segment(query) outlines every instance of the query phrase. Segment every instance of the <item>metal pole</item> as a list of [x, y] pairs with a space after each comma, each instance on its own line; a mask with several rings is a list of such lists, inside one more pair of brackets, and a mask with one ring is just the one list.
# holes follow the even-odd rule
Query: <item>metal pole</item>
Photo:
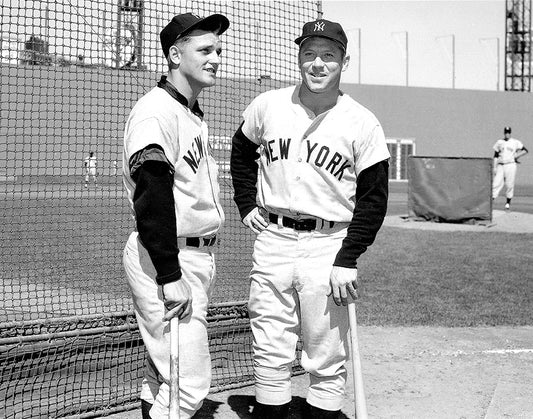
[[409, 86], [409, 59], [408, 40], [408, 33], [406, 30], [405, 35], [405, 40], [406, 58], [406, 86]]
[[[391, 35], [400, 34], [405, 34], [405, 72], [406, 86], [410, 85], [409, 84], [409, 61], [408, 40], [408, 33], [407, 31], [403, 31], [401, 32], [392, 32]], [[401, 49], [401, 45], [398, 40], [398, 45]]]
[[361, 28], [357, 28], [358, 32], [358, 83], [361, 84]]
[[50, 28], [49, 19], [49, 8], [50, 7], [46, 6], [45, 13], [45, 34], [46, 42], [50, 43], [49, 42], [49, 26]]
[[316, 0], [317, 10], [317, 20], [323, 18], [323, 14], [322, 1], [318, 0], [317, 2]]
[[497, 81], [496, 88], [498, 92], [500, 89], [500, 38], [498, 37], [496, 38], [497, 44]]
[[[451, 35], [447, 35], [439, 36], [435, 37], [435, 41], [446, 37], [451, 37], [452, 39], [452, 55], [451, 59], [452, 63], [452, 88], [455, 89], [455, 81], [456, 75], [455, 77], [456, 71], [456, 60], [455, 55], [456, 57], [455, 50], [455, 35], [453, 34], [449, 34]], [[445, 50], [447, 53], [446, 49]]]
[[500, 38], [498, 37], [493, 37], [491, 38], [481, 38], [480, 37], [479, 42], [485, 41], [496, 40], [496, 53], [497, 67], [497, 71], [496, 90], [499, 91], [500, 89], [500, 75], [501, 67], [500, 60], [501, 62], [500, 53]]
[[456, 68], [455, 59], [455, 36], [456, 35], [452, 34], [452, 88], [455, 89], [455, 80]]

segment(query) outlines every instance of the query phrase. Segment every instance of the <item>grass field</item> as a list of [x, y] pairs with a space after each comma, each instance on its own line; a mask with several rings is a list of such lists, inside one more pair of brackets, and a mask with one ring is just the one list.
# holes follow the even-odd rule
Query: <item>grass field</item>
[[[367, 325], [424, 325], [447, 326], [501, 325], [533, 325], [533, 283], [531, 279], [533, 235], [524, 234], [414, 231], [383, 226], [375, 243], [360, 259], [359, 274], [362, 282], [359, 315], [360, 323]], [[83, 307], [89, 313], [128, 310], [129, 295], [125, 282], [121, 259], [122, 249], [132, 226], [120, 185], [105, 185], [98, 191], [84, 191], [81, 185], [59, 185], [47, 195], [28, 195], [20, 199], [3, 199], [0, 203], [0, 220], [4, 227], [0, 233], [1, 247], [0, 275], [4, 297], [3, 317], [10, 313], [9, 306], [19, 311], [17, 319], [25, 319], [25, 305], [46, 305], [45, 316], [83, 314], [65, 309], [66, 303], [75, 296], [86, 302]], [[227, 187], [223, 193], [227, 222], [220, 235], [217, 260], [218, 280], [213, 302], [233, 301], [247, 299], [248, 273], [251, 263], [252, 235], [241, 226]], [[53, 303], [42, 301], [43, 289], [60, 294], [65, 288], [64, 303], [56, 299]], [[389, 206], [390, 213], [402, 213], [405, 204], [399, 200]], [[390, 188], [398, 198], [406, 186], [394, 185]], [[71, 191], [62, 198], [63, 190]], [[6, 300], [12, 303], [6, 308]]]

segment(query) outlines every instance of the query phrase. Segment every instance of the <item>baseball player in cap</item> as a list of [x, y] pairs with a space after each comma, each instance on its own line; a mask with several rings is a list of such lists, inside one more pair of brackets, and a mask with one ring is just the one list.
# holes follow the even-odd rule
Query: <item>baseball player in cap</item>
[[386, 213], [388, 193], [388, 164], [389, 154], [381, 125], [373, 114], [339, 89], [341, 74], [347, 67], [349, 58], [346, 54], [347, 38], [340, 24], [323, 19], [304, 24], [302, 35], [294, 41], [299, 46], [298, 61], [302, 82], [295, 86], [266, 92], [255, 98], [243, 113], [243, 121], [232, 139], [231, 171], [235, 193], [234, 197], [244, 224], [257, 234], [254, 246], [249, 303], [249, 312], [253, 334], [254, 369], [256, 402], [253, 412], [255, 418], [287, 418], [291, 398], [290, 377], [299, 333], [303, 342], [301, 365], [309, 373], [310, 381], [303, 418], [337, 418], [344, 403], [346, 374], [348, 318], [346, 304], [357, 297], [357, 259], [374, 240]]
[[213, 246], [224, 216], [219, 200], [219, 187], [217, 181], [217, 165], [209, 153], [207, 127], [197, 99], [202, 89], [215, 85], [222, 49], [219, 37], [229, 26], [228, 18], [218, 14], [203, 18], [188, 13], [175, 16], [161, 32], [160, 37], [163, 52], [168, 62], [168, 76], [163, 76], [157, 85], [137, 102], [130, 113], [125, 129], [123, 161], [123, 178], [136, 229], [130, 235], [124, 250], [123, 259], [140, 332], [147, 350], [147, 359], [141, 393], [143, 418], [169, 418], [169, 397], [170, 353], [169, 320], [176, 315], [180, 318], [179, 329], [180, 418], [189, 418], [201, 407], [210, 387], [211, 369], [207, 338], [206, 317], [209, 296], [215, 273]]
[[504, 138], [497, 140], [493, 147], [494, 153], [494, 169], [493, 188], [492, 195], [493, 199], [497, 198], [504, 184], [506, 188], [506, 200], [505, 209], [510, 210], [511, 201], [514, 195], [514, 186], [518, 160], [522, 156], [528, 153], [527, 148], [523, 145], [521, 141], [511, 137], [511, 127], [507, 126], [504, 129]]

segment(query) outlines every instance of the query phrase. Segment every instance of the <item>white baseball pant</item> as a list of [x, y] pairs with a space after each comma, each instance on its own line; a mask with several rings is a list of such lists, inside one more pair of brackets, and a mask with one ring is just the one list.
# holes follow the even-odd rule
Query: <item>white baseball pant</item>
[[497, 164], [496, 171], [493, 181], [493, 190], [492, 197], [497, 198], [500, 192], [505, 184], [506, 190], [506, 198], [512, 199], [514, 195], [514, 188], [517, 165], [516, 163], [508, 163], [506, 164]]
[[[124, 249], [123, 262], [132, 294], [134, 307], [139, 329], [148, 353], [141, 393], [141, 399], [153, 404], [149, 415], [154, 419], [168, 419], [169, 411], [170, 341], [170, 323], [162, 321], [165, 311], [160, 288], [155, 281], [156, 271], [147, 252], [138, 239], [138, 233], [134, 232], [130, 236]], [[180, 393], [180, 418], [190, 418], [200, 408], [209, 391], [211, 380], [211, 362], [208, 348], [207, 325], [206, 319], [209, 295], [214, 284], [215, 270], [214, 254], [206, 247], [200, 248], [180, 247], [179, 259], [182, 272], [182, 279], [188, 282], [192, 291], [192, 314], [179, 322], [179, 371]]]
[[91, 176], [95, 182], [96, 180], [96, 174], [97, 176], [96, 168], [88, 168], [87, 170], [86, 168], [85, 181], [86, 182], [88, 182], [90, 178]]
[[346, 307], [335, 305], [331, 296], [327, 298], [330, 274], [335, 257], [346, 234], [347, 223], [326, 229], [310, 231], [299, 231], [274, 224], [270, 225], [256, 237], [254, 248], [249, 305], [249, 311], [253, 336], [255, 389], [257, 401], [264, 404], [280, 405], [291, 401], [291, 366], [295, 358], [295, 353], [299, 332], [303, 339], [301, 365], [309, 373], [310, 383], [306, 400], [314, 406], [328, 410], [338, 410], [342, 408], [345, 395], [346, 369], [345, 364], [348, 352], [347, 334], [349, 327]]

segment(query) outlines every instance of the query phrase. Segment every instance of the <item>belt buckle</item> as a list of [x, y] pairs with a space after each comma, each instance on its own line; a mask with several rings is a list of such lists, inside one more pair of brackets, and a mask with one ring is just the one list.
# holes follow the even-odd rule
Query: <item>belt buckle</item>
[[310, 231], [316, 229], [316, 220], [312, 219], [306, 219], [302, 220], [295, 220], [294, 229], [300, 231]]

